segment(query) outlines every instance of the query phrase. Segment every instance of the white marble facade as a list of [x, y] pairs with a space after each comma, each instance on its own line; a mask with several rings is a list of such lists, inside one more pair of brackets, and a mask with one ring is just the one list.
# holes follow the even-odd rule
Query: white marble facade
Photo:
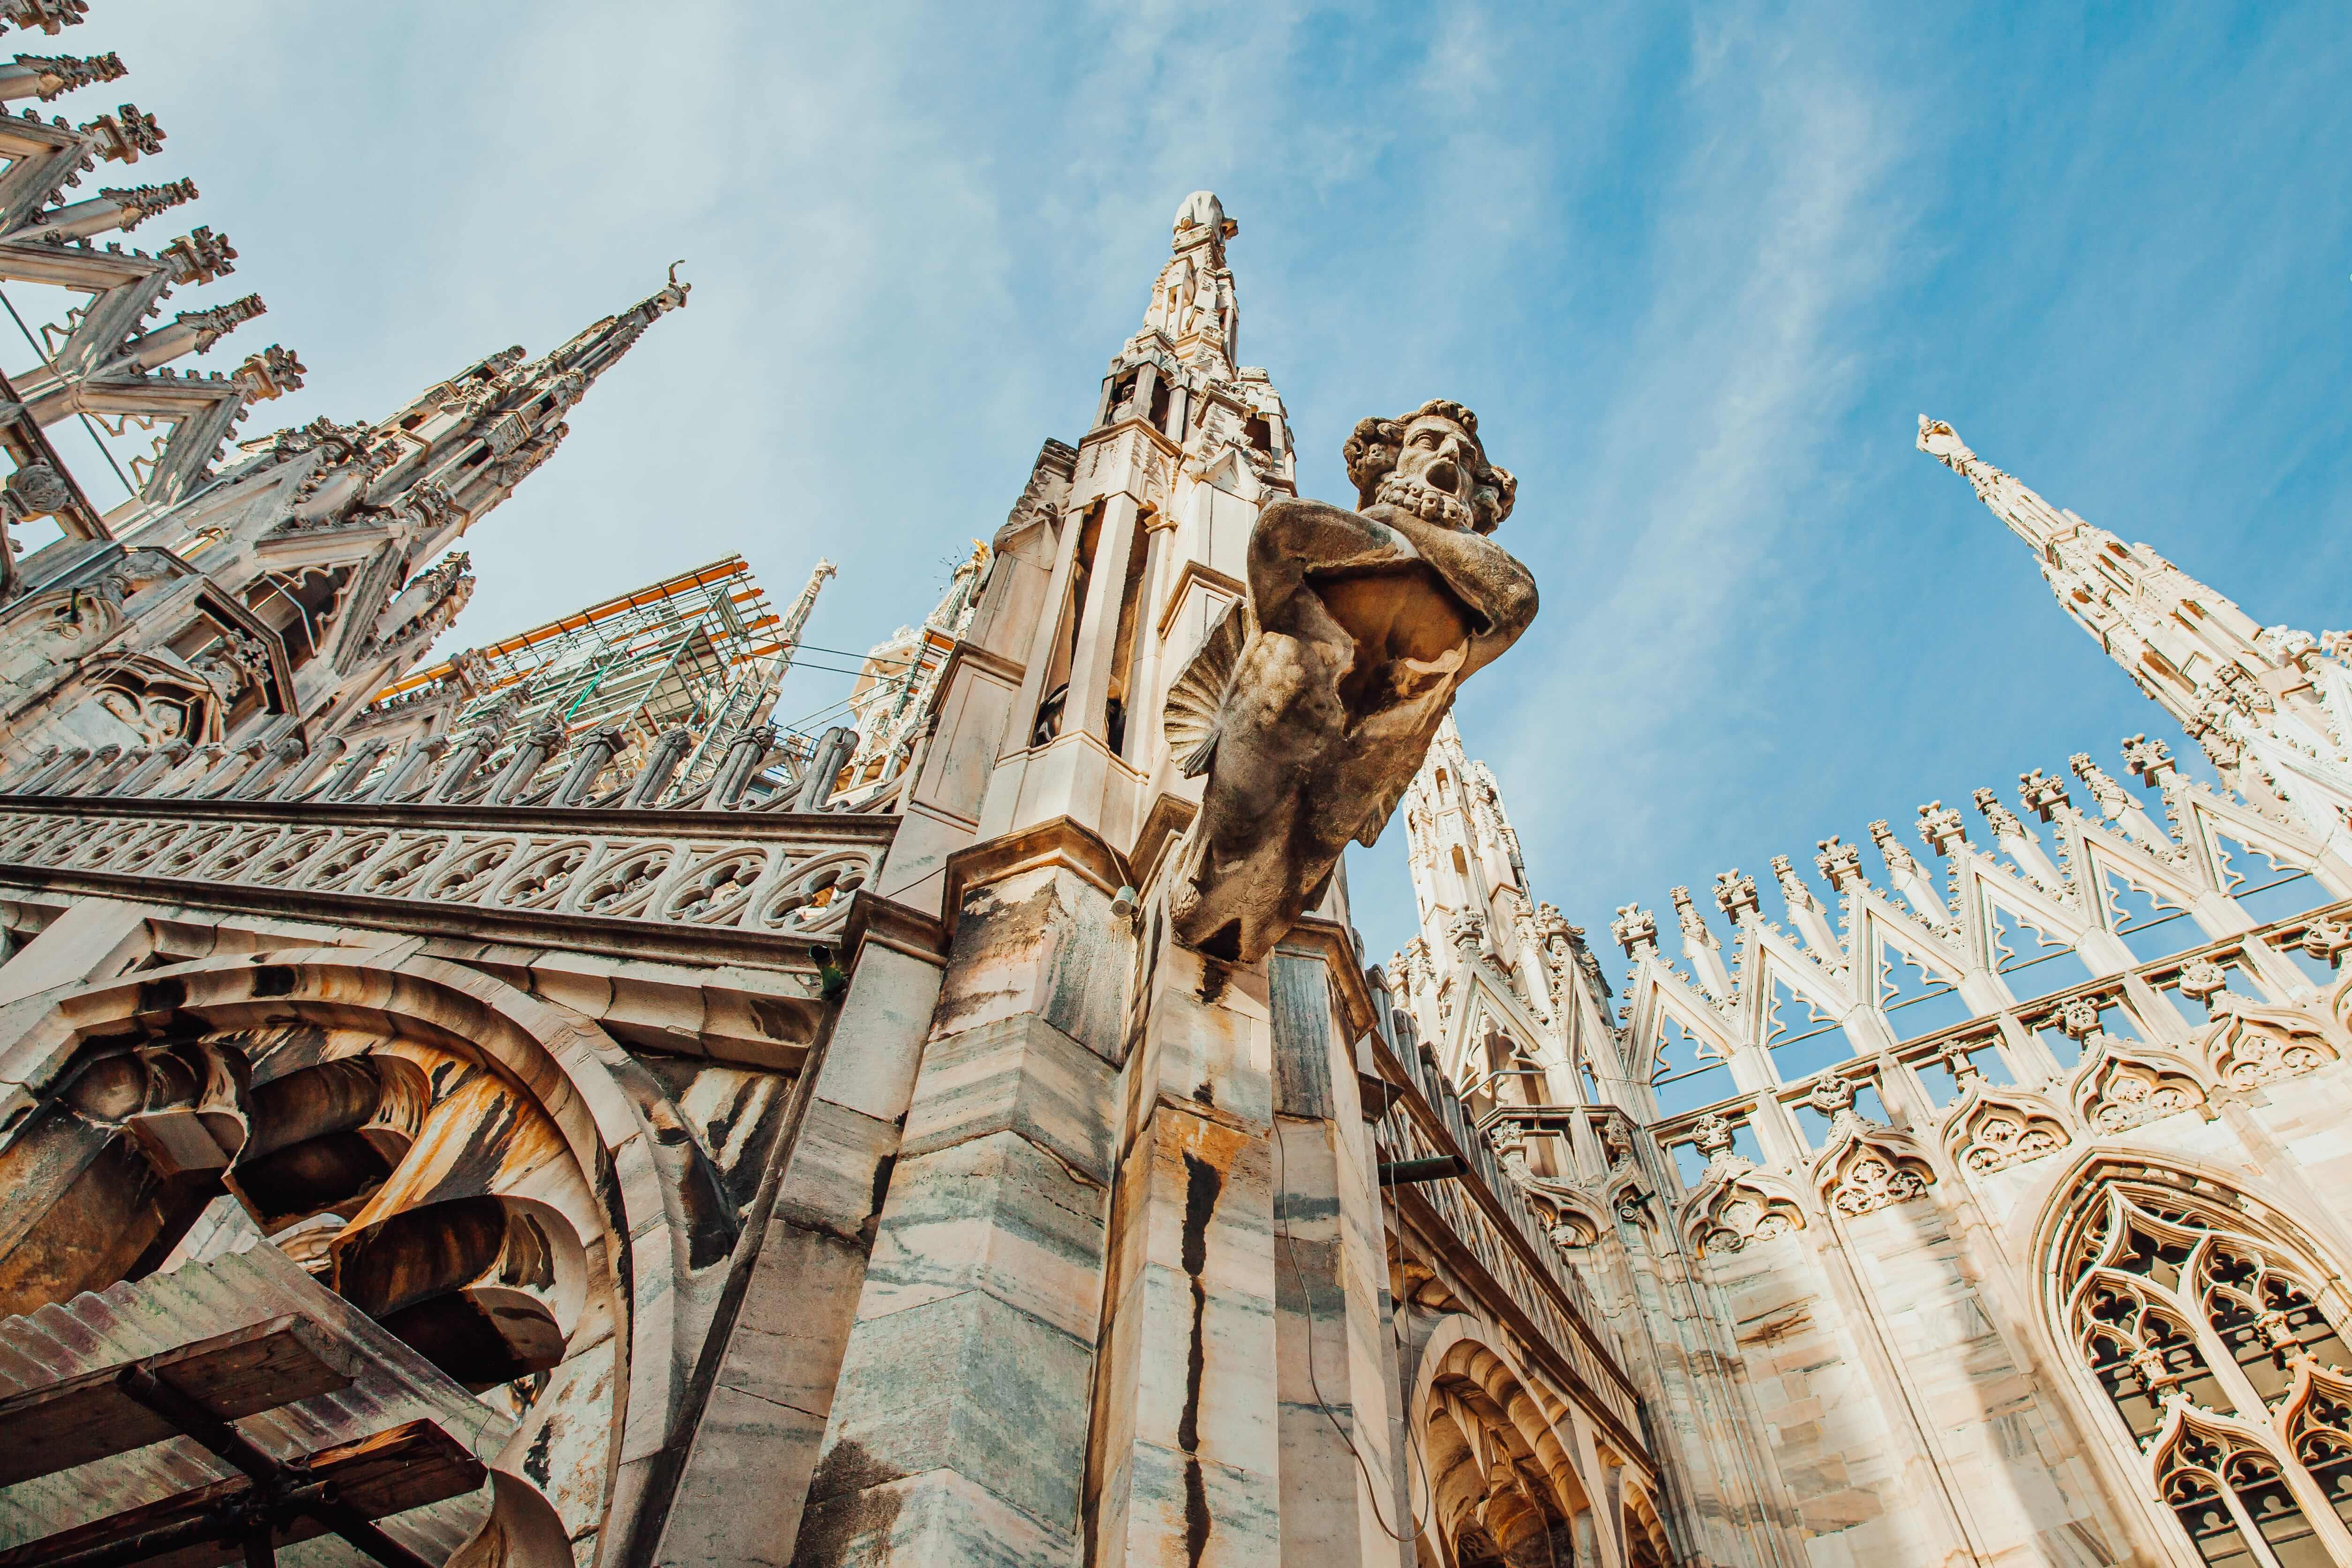
[[[57, 522], [0, 601], [0, 1376], [18, 1388], [290, 1311], [346, 1343], [385, 1397], [459, 1434], [489, 1479], [385, 1528], [430, 1560], [481, 1563], [1412, 1563], [1441, 1568], [2352, 1563], [2352, 639], [2262, 625], [2173, 565], [2049, 505], [1928, 420], [1919, 439], [2026, 541], [2057, 597], [2212, 760], [2221, 789], [2184, 779], [2161, 742], [2133, 737], [2114, 776], [2086, 753], [1974, 800], [1669, 894], [1670, 922], [1629, 901], [1609, 926], [1631, 969], [1614, 987], [1587, 931], [1534, 894], [1499, 788], [1449, 719], [1397, 809], [1412, 888], [1330, 887], [1265, 960], [1224, 963], [1174, 940], [1169, 881], [1202, 796], [1160, 726], [1171, 687], [1244, 584], [1259, 507], [1297, 489], [1295, 434], [1268, 371], [1242, 364], [1234, 221], [1211, 193], [1191, 195], [1082, 435], [1045, 442], [1010, 514], [930, 612], [876, 650], [870, 705], [778, 794], [742, 788], [772, 758], [752, 682], [693, 789], [598, 737], [510, 741], [416, 726], [397, 755], [352, 726], [462, 606], [471, 580], [444, 548], [555, 449], [563, 410], [686, 290], [674, 283], [541, 360], [494, 354], [374, 426], [311, 426], [172, 460], [118, 516], [37, 475], [31, 434], [97, 397], [169, 402], [194, 442], [298, 372], [282, 350], [192, 392], [161, 369], [257, 313], [246, 306], [104, 342], [16, 379], [10, 523]], [[208, 229], [142, 257], [82, 246], [187, 198], [159, 185], [50, 213], [75, 233], [28, 250], [24, 193], [0, 182], [0, 277], [59, 251], [102, 301], [226, 270]], [[0, 1537], [16, 1545], [225, 1472], [163, 1449], [0, 1490]], [[75, 128], [8, 121], [55, 158], [153, 154], [152, 123], [128, 110]], [[1349, 902], [1412, 896], [1422, 935], [1368, 967]], [[55, 96], [110, 68], [47, 57], [0, 72], [0, 90]], [[366, 1410], [293, 1406], [278, 1434], [363, 1428]], [[45, 1365], [34, 1331], [71, 1321], [93, 1337]], [[0, 17], [38, 26], [77, 9], [26, 1]]]

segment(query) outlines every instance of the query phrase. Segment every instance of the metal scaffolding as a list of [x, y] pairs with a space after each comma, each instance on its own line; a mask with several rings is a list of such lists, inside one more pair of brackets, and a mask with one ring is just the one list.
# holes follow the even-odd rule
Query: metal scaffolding
[[[506, 707], [501, 744], [489, 764], [495, 768], [530, 733], [551, 719], [562, 727], [566, 739], [608, 730], [622, 737], [614, 760], [625, 769], [643, 758], [666, 730], [684, 729], [694, 747], [675, 788], [688, 790], [715, 768], [728, 737], [713, 732], [767, 717], [744, 712], [739, 695], [773, 677], [776, 664], [789, 660], [793, 639], [740, 554], [730, 557], [613, 598], [478, 648], [407, 677], [378, 695], [377, 706], [426, 700], [457, 684], [470, 690], [447, 733], [465, 734]], [[565, 747], [550, 751], [544, 771], [561, 773]], [[755, 786], [781, 787], [786, 779], [773, 768]]]

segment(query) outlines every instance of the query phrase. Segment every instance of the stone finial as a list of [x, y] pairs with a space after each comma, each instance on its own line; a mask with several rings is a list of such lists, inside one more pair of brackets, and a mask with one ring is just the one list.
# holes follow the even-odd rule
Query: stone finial
[[242, 388], [252, 402], [268, 401], [302, 387], [306, 368], [292, 352], [278, 345], [273, 345], [247, 358], [229, 378]]
[[1954, 1081], [1956, 1089], [1964, 1092], [1971, 1083], [1980, 1081], [1982, 1074], [1967, 1045], [1959, 1042], [1950, 1042], [1941, 1050], [1940, 1058]]
[[55, 467], [46, 463], [29, 462], [16, 469], [0, 486], [0, 509], [11, 522], [52, 516], [71, 507], [76, 495], [64, 476]]
[[1818, 852], [1815, 857], [1817, 866], [1834, 891], [1843, 894], [1849, 886], [1863, 882], [1859, 848], [1843, 842], [1837, 835], [1818, 841]]
[[1466, 965], [1475, 961], [1485, 944], [1485, 923], [1475, 913], [1464, 910], [1454, 915], [1449, 925], [1448, 938], [1459, 962]]
[[2082, 781], [2105, 819], [2111, 820], [2121, 816], [2131, 808], [2130, 799], [2116, 782], [2100, 768], [2087, 753], [2076, 753], [2069, 758], [2069, 767]]
[[2023, 804], [2045, 822], [2053, 821], [2057, 809], [2070, 805], [2070, 799], [2062, 779], [2047, 776], [2040, 768], [2019, 776], [2020, 793]]
[[242, 324], [267, 313], [267, 307], [259, 295], [252, 294], [207, 309], [178, 313], [174, 320], [177, 326], [193, 329], [196, 333], [194, 351], [201, 353], [208, 350], [220, 338]]
[[2160, 739], [2151, 740], [2143, 734], [2126, 737], [2121, 746], [2127, 770], [2149, 788], [2158, 788], [2177, 769], [2166, 743]]
[[1997, 837], [2021, 838], [2025, 836], [2022, 825], [2019, 819], [2000, 802], [1993, 790], [1989, 787], [1975, 789], [1971, 799]]
[[1843, 1113], [1851, 1113], [1855, 1101], [1856, 1088], [1853, 1081], [1837, 1072], [1827, 1072], [1816, 1079], [1806, 1095], [1807, 1106], [1833, 1120]]
[[164, 137], [154, 118], [137, 110], [134, 104], [121, 103], [114, 115], [101, 115], [78, 129], [85, 135], [92, 138], [92, 149], [102, 160], [133, 163], [142, 156], [158, 153]]
[[119, 226], [126, 230], [159, 213], [197, 199], [199, 193], [193, 179], [181, 179], [156, 185], [142, 185], [126, 188], [100, 188], [100, 196], [115, 204], [123, 210]]
[[1177, 212], [1172, 225], [1179, 245], [1213, 237], [1220, 242], [1238, 235], [1238, 224], [1226, 216], [1219, 197], [1213, 192], [1199, 191], [1190, 194]]
[[1794, 870], [1790, 856], [1775, 855], [1769, 863], [1784, 900], [1793, 908], [1811, 906], [1815, 901], [1811, 890]]
[[166, 262], [173, 282], [181, 285], [207, 284], [235, 270], [234, 262], [238, 253], [225, 235], [216, 235], [209, 225], [203, 225], [163, 246], [160, 258]]
[[1634, 956], [1637, 949], [1645, 946], [1654, 949], [1657, 938], [1657, 926], [1653, 913], [1630, 904], [1617, 909], [1611, 926], [1612, 937], [1623, 948], [1629, 958]]
[[89, 0], [0, 0], [0, 23], [26, 31], [38, 30], [53, 37], [66, 26], [79, 25], [86, 19]]
[[1940, 800], [1932, 800], [1918, 808], [1919, 826], [1924, 840], [1935, 853], [1948, 856], [1954, 842], [1966, 843], [1967, 838], [1963, 819], [1958, 810], [1945, 807]]
[[2068, 1038], [2079, 1043], [2084, 1043], [2103, 1033], [2100, 1019], [2102, 1010], [2095, 1000], [2078, 998], [2065, 1003], [2060, 1010], [2056, 1020], [2061, 1030]]
[[1726, 915], [1736, 922], [1744, 915], [1757, 915], [1759, 909], [1757, 880], [1751, 875], [1747, 875], [1734, 868], [1717, 875], [1714, 894], [1717, 904]]
[[2345, 954], [2352, 949], [2352, 921], [2320, 919], [2307, 926], [2299, 945], [2306, 955], [2334, 966], [2340, 966]]
[[1703, 946], [1716, 946], [1716, 939], [1696, 910], [1692, 894], [1686, 885], [1670, 888], [1670, 897], [1676, 911], [1679, 925], [1687, 940]]
[[2310, 659], [2319, 652], [2319, 641], [2310, 633], [2290, 626], [2283, 624], [2263, 629], [2255, 639], [2258, 647], [2282, 667], [2308, 669]]
[[14, 64], [20, 70], [35, 73], [38, 83], [36, 94], [42, 101], [53, 101], [64, 92], [83, 87], [117, 79], [127, 74], [127, 69], [117, 54], [111, 52], [93, 57], [47, 57], [16, 55]]

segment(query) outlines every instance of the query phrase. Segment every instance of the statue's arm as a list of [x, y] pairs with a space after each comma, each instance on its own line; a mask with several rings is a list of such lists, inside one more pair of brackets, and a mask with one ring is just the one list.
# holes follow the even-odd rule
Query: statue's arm
[[1532, 575], [1521, 562], [1483, 535], [1442, 527], [1411, 516], [1399, 516], [1395, 528], [1478, 618], [1463, 673], [1465, 676], [1502, 654], [1526, 630], [1537, 613], [1539, 600]]
[[1415, 559], [1416, 552], [1402, 535], [1379, 521], [1328, 503], [1311, 499], [1284, 499], [1265, 507], [1252, 531], [1249, 547], [1248, 573], [1252, 594], [1263, 625], [1278, 623], [1309, 572], [1328, 573], [1394, 565]]

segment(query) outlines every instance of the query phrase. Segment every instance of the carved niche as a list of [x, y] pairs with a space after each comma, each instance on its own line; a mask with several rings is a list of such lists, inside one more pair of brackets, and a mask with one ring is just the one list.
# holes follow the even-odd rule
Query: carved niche
[[2246, 1001], [2225, 990], [2218, 990], [2205, 998], [2215, 1018], [2198, 1036], [2198, 1046], [2205, 1064], [2217, 1082], [2237, 1091], [2306, 1074], [2339, 1059], [2341, 1053], [2318, 1019], [2297, 1009], [2263, 1007]]
[[1834, 1212], [1853, 1218], [1923, 1196], [1934, 1178], [1932, 1169], [1925, 1160], [1901, 1151], [1889, 1141], [1857, 1139], [1834, 1164], [1832, 1178], [1825, 1184], [1825, 1201]]
[[1808, 1100], [1816, 1110], [1833, 1116], [1826, 1145], [1811, 1167], [1824, 1203], [1833, 1213], [1852, 1218], [1920, 1197], [1935, 1179], [1933, 1170], [1908, 1136], [1864, 1117], [1853, 1109], [1857, 1084], [1837, 1074], [1823, 1074], [1815, 1083]]
[[2101, 1033], [2070, 1080], [2069, 1099], [2083, 1124], [2097, 1133], [2116, 1133], [2137, 1127], [2181, 1112], [2200, 1109], [2206, 1102], [2205, 1089], [2185, 1067], [2168, 1053], [2121, 1045], [2114, 1037]]

